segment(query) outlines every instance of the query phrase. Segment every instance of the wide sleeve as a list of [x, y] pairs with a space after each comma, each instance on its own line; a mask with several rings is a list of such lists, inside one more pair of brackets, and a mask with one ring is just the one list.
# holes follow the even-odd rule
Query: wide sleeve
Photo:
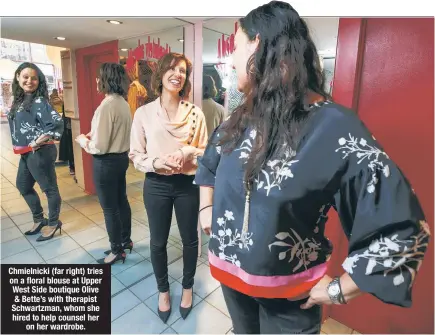
[[94, 115], [92, 123], [91, 135], [91, 139], [87, 141], [84, 146], [82, 146], [84, 150], [90, 154], [104, 154], [108, 151], [113, 132], [113, 128], [114, 124], [111, 111], [111, 106], [107, 104], [103, 106], [105, 107], [98, 109]]
[[361, 290], [370, 294], [387, 303], [410, 308], [412, 301], [411, 293], [416, 274], [420, 267], [429, 242], [430, 232], [419, 202], [409, 182], [398, 167], [380, 147], [378, 143], [363, 126], [354, 124], [349, 126], [350, 132], [347, 136], [337, 137], [336, 145], [333, 155], [340, 155], [345, 167], [339, 190], [335, 195], [335, 205], [345, 232], [349, 240], [349, 253], [342, 266]]
[[135, 168], [139, 171], [145, 173], [152, 172], [156, 172], [152, 164], [155, 157], [150, 157], [148, 154], [146, 149], [147, 143], [145, 131], [140, 117], [141, 113], [137, 111], [134, 116], [131, 131], [130, 144], [130, 148], [129, 157], [133, 163]]
[[[56, 140], [60, 140], [62, 136], [64, 129], [64, 122], [61, 116], [50, 104], [48, 100], [43, 98], [37, 98], [35, 100], [36, 116], [37, 122], [41, 125], [42, 129], [42, 133], [38, 137], [48, 136], [50, 138]], [[37, 141], [37, 138], [33, 139]]]
[[219, 126], [212, 134], [205, 149], [204, 154], [197, 159], [198, 164], [198, 168], [196, 172], [195, 180], [194, 183], [200, 186], [214, 187], [215, 183], [215, 179], [217, 168], [219, 164], [221, 156], [221, 147], [216, 143], [219, 139]]

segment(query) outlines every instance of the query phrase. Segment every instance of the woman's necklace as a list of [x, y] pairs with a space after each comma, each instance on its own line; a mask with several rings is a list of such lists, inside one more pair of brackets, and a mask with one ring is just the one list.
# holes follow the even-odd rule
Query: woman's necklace
[[[161, 102], [161, 106], [162, 108], [165, 112], [170, 123], [171, 121], [172, 123], [172, 121], [169, 114], [167, 110], [163, 104], [162, 100]], [[176, 111], [174, 119], [176, 119], [177, 115], [177, 113]]]

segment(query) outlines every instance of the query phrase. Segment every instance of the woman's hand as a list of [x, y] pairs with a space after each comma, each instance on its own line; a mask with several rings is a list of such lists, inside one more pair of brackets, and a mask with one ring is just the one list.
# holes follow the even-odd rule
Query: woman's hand
[[301, 305], [301, 309], [308, 309], [314, 306], [315, 305], [328, 305], [332, 304], [332, 302], [328, 294], [327, 289], [327, 288], [329, 284], [332, 280], [332, 278], [326, 275], [311, 289], [311, 290], [309, 294], [309, 298], [307, 302], [305, 304]]
[[171, 175], [175, 172], [179, 171], [180, 167], [174, 160], [170, 158], [165, 156], [163, 159], [159, 158], [154, 161], [153, 164], [154, 169], [157, 174], [166, 175]]
[[[327, 291], [329, 283], [332, 281], [332, 278], [326, 275], [310, 290], [309, 298], [307, 302], [300, 307], [303, 309], [308, 309], [316, 305], [329, 305], [334, 303], [331, 300]], [[363, 293], [357, 286], [353, 280], [348, 273], [344, 273], [340, 278], [340, 284], [342, 293], [346, 302], [347, 302]]]
[[180, 169], [183, 166], [184, 162], [184, 155], [181, 149], [179, 149], [174, 152], [166, 155], [163, 157], [164, 159], [172, 161], [176, 163], [180, 166]]
[[75, 140], [82, 148], [86, 147], [86, 145], [89, 140], [86, 136], [87, 135], [82, 134], [78, 136]]
[[32, 150], [34, 152], [38, 150], [39, 148], [40, 150], [40, 145], [37, 144], [36, 141], [32, 141], [29, 145], [29, 146]]
[[210, 235], [211, 231], [212, 219], [212, 208], [211, 206], [209, 207], [204, 209], [200, 211], [199, 216], [201, 227], [204, 232], [206, 235]]

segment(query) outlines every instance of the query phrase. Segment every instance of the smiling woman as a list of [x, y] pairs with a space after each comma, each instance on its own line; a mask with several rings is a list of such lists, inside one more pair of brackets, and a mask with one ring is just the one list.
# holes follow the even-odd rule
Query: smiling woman
[[[59, 220], [61, 202], [54, 163], [57, 156], [57, 151], [53, 141], [61, 138], [64, 127], [62, 119], [49, 103], [46, 78], [38, 66], [32, 63], [23, 63], [16, 69], [12, 87], [14, 100], [8, 119], [11, 132], [14, 153], [21, 155], [17, 177], [17, 188], [31, 210], [33, 216], [34, 226], [24, 234], [29, 235], [34, 235], [39, 233], [43, 227], [42, 234], [36, 241], [44, 241], [52, 238], [58, 229], [61, 229], [62, 224]], [[49, 208], [49, 219], [44, 218], [44, 212], [38, 195], [34, 189], [35, 180], [47, 196]]]
[[166, 247], [174, 208], [183, 245], [183, 292], [180, 310], [181, 317], [186, 318], [192, 307], [193, 287], [198, 251], [198, 234], [197, 229], [199, 202], [199, 189], [193, 182], [197, 166], [197, 157], [203, 153], [207, 140], [207, 132], [204, 115], [200, 109], [187, 101], [191, 88], [189, 77], [192, 71], [192, 64], [183, 54], [169, 53], [160, 59], [152, 79], [152, 88], [159, 97], [155, 101], [139, 108], [135, 113], [132, 129], [130, 156], [136, 169], [146, 173], [144, 188], [144, 200], [149, 222], [151, 237], [151, 258], [158, 285], [159, 294], [158, 314], [165, 323], [171, 314]]

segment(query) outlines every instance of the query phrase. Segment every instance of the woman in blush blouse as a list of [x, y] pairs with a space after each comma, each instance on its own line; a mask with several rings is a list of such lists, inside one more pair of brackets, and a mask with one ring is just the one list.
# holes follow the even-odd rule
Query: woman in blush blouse
[[136, 169], [146, 173], [144, 188], [144, 202], [148, 217], [151, 236], [150, 243], [152, 262], [159, 292], [158, 313], [161, 319], [166, 322], [171, 312], [166, 248], [171, 224], [172, 214], [174, 207], [183, 246], [183, 291], [180, 309], [181, 317], [186, 318], [192, 308], [193, 298], [193, 288], [198, 252], [198, 230], [199, 188], [193, 182], [197, 167], [197, 157], [203, 154], [208, 135], [204, 115], [198, 107], [184, 100], [188, 97], [192, 86], [188, 79], [192, 71], [192, 64], [183, 54], [169, 53], [160, 59], [152, 80], [152, 86], [159, 97], [154, 101], [138, 109], [135, 114], [132, 128], [130, 157]]

